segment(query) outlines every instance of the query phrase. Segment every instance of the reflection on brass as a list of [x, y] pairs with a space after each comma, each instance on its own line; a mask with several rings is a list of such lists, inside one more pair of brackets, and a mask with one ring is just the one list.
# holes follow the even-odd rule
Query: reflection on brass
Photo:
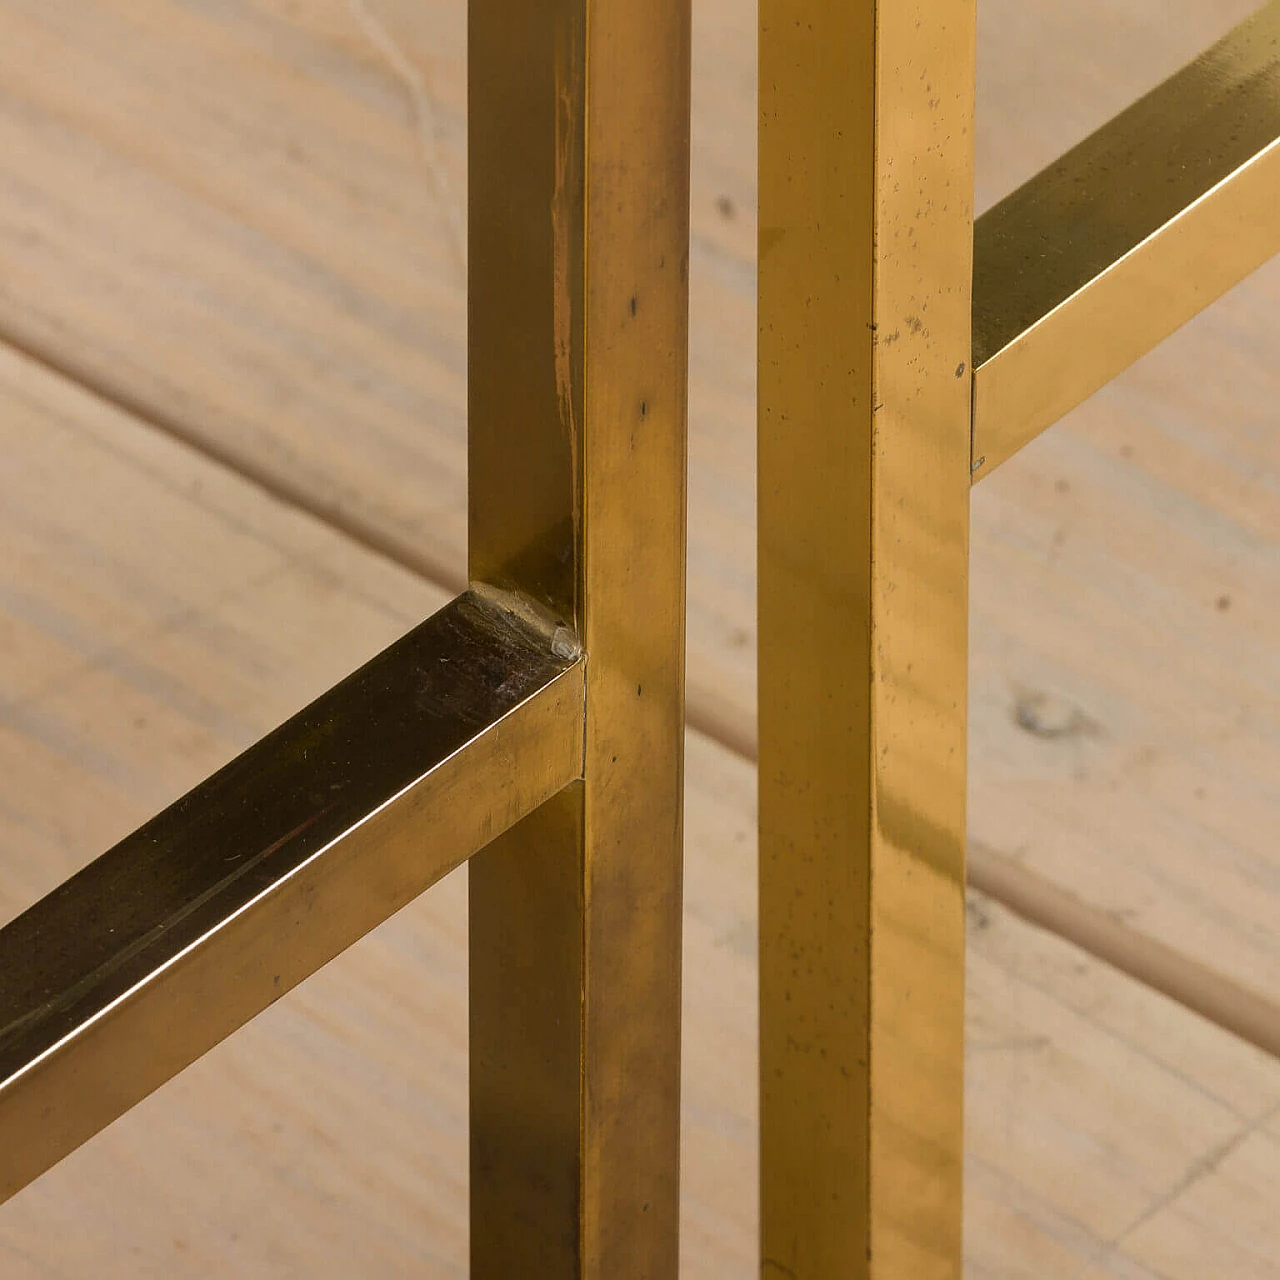
[[471, 863], [471, 1275], [477, 1279], [537, 1276], [623, 1280], [674, 1276], [677, 1267], [686, 369], [690, 14], [687, 0], [471, 0], [469, 32], [469, 295], [470, 547], [472, 579], [526, 595], [580, 637], [588, 657], [584, 778], [507, 834]]
[[483, 846], [471, 874], [472, 1275], [625, 1280], [676, 1274], [678, 1215], [690, 12], [688, 0], [470, 0], [470, 591], [0, 932], [0, 1198], [10, 1195]]
[[[10, 1195], [465, 859], [471, 858], [471, 1275], [596, 1280], [672, 1277], [677, 1272], [690, 20], [689, 0], [469, 0], [470, 591], [0, 931], [0, 1198]], [[1280, 0], [984, 216], [975, 230], [971, 211], [975, 0], [760, 0], [759, 541], [762, 1272], [791, 1279], [959, 1277], [961, 1216], [968, 511], [970, 484], [1270, 254], [1280, 240]]]
[[[759, 434], [759, 674], [762, 1225], [763, 1275], [793, 1279], [960, 1277], [961, 1234], [966, 617], [969, 486], [1280, 247], [1280, 0], [1274, 0], [1205, 54], [972, 224], [974, 1], [760, 0]], [[1037, 732], [1089, 731], [1065, 720]]]
[[960, 1276], [964, 940], [965, 730], [970, 395], [974, 0], [760, 2], [759, 445], [760, 988], [763, 1274], [770, 1280], [870, 1276], [883, 1280]]
[[0, 1199], [15, 1192], [581, 774], [584, 661], [554, 655], [550, 639], [472, 595], [463, 595], [0, 930]]
[[1280, 249], [1280, 0], [1273, 0], [1210, 49], [983, 215], [975, 226], [974, 301], [974, 481], [980, 479]]

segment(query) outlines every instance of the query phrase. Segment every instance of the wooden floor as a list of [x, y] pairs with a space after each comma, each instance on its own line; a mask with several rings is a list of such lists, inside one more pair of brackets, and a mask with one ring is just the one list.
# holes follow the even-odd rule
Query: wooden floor
[[[464, 4], [431, 0], [8, 0], [0, 9], [0, 864], [0, 918], [8, 918], [445, 600], [460, 582], [465, 555]], [[967, 1275], [1186, 1280], [1280, 1276], [1280, 1062], [1225, 1031], [1237, 1008], [1280, 1035], [1280, 266], [1274, 262], [978, 487], [973, 506], [971, 832], [975, 889], [971, 896], [968, 1001]], [[454, 875], [0, 1210], [0, 1276], [458, 1276], [466, 1274], [465, 871]], [[683, 1275], [752, 1276], [756, 1250], [753, 691], [755, 12], [750, 0], [695, 0], [690, 500], [690, 715], [687, 837]], [[980, 5], [978, 202], [985, 207], [1251, 10], [1250, 0], [986, 0]], [[1040, 929], [1004, 906], [1010, 883], [1033, 887]]]

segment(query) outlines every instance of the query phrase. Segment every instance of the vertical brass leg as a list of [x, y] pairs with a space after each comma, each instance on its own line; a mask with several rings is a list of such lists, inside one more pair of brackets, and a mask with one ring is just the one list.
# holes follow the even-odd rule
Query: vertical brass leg
[[560, 646], [582, 644], [587, 654], [584, 778], [473, 860], [471, 870], [472, 1277], [594, 1277], [604, 1280], [674, 1276], [677, 1263], [689, 79], [689, 0], [470, 0], [470, 571], [475, 584], [535, 601]]
[[762, 1190], [764, 1276], [798, 1279], [959, 1277], [961, 1264], [966, 652], [969, 460], [974, 0], [760, 0], [759, 579]]

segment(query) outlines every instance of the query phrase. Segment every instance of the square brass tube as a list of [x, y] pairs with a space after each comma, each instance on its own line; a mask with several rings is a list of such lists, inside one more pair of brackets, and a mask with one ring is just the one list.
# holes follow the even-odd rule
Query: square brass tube
[[578, 776], [581, 772], [585, 661], [553, 653], [551, 639], [482, 599], [466, 594], [449, 605], [0, 930], [0, 1199], [11, 1195]]
[[0, 1194], [11, 1194], [477, 850], [471, 878], [472, 1276], [610, 1280], [674, 1276], [678, 1261], [690, 23], [689, 0], [472, 0], [470, 15], [470, 590], [0, 932]]
[[961, 1275], [968, 487], [1280, 248], [1280, 0], [1273, 0], [1195, 61], [972, 224], [974, 0], [760, 2], [759, 267], [759, 665], [762, 1265], [766, 1278], [911, 1280]]
[[580, 640], [587, 654], [584, 779], [499, 840], [471, 863], [471, 1274], [477, 1280], [539, 1275], [619, 1280], [674, 1276], [677, 1267], [680, 1020], [690, 13], [687, 0], [471, 0], [469, 54], [469, 403], [470, 565], [473, 580], [525, 597]]
[[1205, 52], [981, 216], [975, 227], [974, 298], [974, 433], [972, 470], [975, 483], [1273, 255], [1280, 245], [1280, 2], [1272, 0]]
[[[464, 860], [470, 860], [471, 1275], [477, 1279], [663, 1280], [678, 1270], [690, 103], [690, 0], [469, 0], [469, 590], [0, 931], [0, 1200], [23, 1186]], [[759, 623], [761, 1268], [773, 1280], [955, 1280], [961, 1274], [968, 540], [970, 485], [1280, 247], [1280, 0], [1273, 0], [1213, 48], [973, 223], [974, 0], [761, 0], [759, 12]]]
[[763, 1274], [771, 1279], [959, 1277], [961, 1220], [971, 256], [975, 0], [762, 0], [760, 11], [759, 444], [760, 990]]

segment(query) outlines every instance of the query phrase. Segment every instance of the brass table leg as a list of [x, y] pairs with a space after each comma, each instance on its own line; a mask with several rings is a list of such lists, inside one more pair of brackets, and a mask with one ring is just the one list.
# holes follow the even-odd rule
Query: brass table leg
[[760, 11], [759, 492], [760, 891], [763, 1275], [794, 1280], [960, 1276], [964, 955], [964, 887], [974, 30], [975, 0], [762, 0]]
[[677, 1267], [683, 719], [689, 79], [688, 0], [470, 0], [470, 529], [472, 582], [529, 601], [588, 655], [583, 778], [472, 861], [471, 872], [472, 1276], [619, 1279], [673, 1277]]

